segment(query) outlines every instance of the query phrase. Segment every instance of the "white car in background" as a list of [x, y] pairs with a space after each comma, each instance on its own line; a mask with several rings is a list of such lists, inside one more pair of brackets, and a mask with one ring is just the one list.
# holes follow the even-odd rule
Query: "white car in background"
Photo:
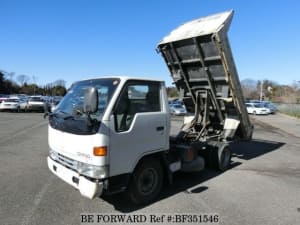
[[30, 98], [29, 96], [28, 102], [26, 107], [26, 111], [43, 111], [43, 113], [45, 109], [45, 105], [47, 107], [46, 103], [42, 97], [43, 96], [31, 96]]
[[246, 103], [247, 112], [250, 114], [259, 115], [267, 115], [271, 113], [270, 109], [263, 106], [263, 104], [259, 103]]
[[277, 110], [276, 106], [270, 102], [269, 102], [266, 101], [261, 103], [264, 107], [269, 109], [271, 114], [275, 114]]
[[50, 101], [50, 111], [53, 112], [54, 112], [54, 111], [59, 103], [63, 97], [61, 96], [54, 96]]
[[0, 103], [3, 101], [8, 99], [8, 97], [0, 97]]
[[170, 113], [173, 115], [186, 115], [187, 112], [185, 108], [182, 104], [170, 104]]
[[10, 98], [3, 100], [0, 104], [0, 111], [5, 111], [3, 110], [11, 111], [20, 112], [20, 110], [25, 110], [27, 103], [26, 101], [22, 101], [21, 99], [17, 98]]

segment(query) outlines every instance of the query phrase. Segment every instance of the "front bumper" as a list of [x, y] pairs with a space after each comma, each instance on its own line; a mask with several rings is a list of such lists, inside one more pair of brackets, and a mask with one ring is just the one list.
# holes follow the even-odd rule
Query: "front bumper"
[[184, 115], [186, 115], [186, 112], [174, 112], [173, 114], [177, 116]]
[[74, 171], [60, 164], [53, 160], [52, 160], [49, 156], [47, 157], [48, 167], [52, 172], [53, 173], [64, 181], [66, 182], [80, 191], [81, 195], [82, 195], [90, 199], [92, 199], [96, 197], [101, 195], [103, 191], [103, 182], [95, 182], [91, 181], [83, 176], [82, 176]]
[[5, 105], [1, 107], [0, 110], [17, 110], [19, 106], [13, 105]]
[[270, 114], [270, 112], [264, 111], [260, 111], [255, 114], [262, 115], [266, 115]]
[[43, 109], [45, 108], [44, 105], [28, 105], [27, 108], [29, 110], [31, 110], [36, 111], [34, 110], [39, 111], [45, 110]]

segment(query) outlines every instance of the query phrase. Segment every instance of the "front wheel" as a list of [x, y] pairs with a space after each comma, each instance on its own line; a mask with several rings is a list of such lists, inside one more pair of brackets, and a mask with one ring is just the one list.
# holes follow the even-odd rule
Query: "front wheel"
[[162, 187], [163, 179], [163, 170], [159, 161], [153, 158], [149, 158], [144, 160], [139, 163], [132, 176], [128, 189], [128, 194], [129, 200], [133, 203], [138, 205], [142, 204], [146, 204], [150, 202], [156, 198], [160, 192]]

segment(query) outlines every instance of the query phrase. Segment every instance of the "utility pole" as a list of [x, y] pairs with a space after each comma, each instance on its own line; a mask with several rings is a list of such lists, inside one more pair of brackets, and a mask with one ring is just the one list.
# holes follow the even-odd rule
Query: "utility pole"
[[37, 87], [36, 80], [37, 79], [36, 76], [32, 76], [33, 85], [34, 89], [33, 92], [34, 90], [34, 96], [36, 93], [35, 94], [36, 89], [35, 91], [36, 87], [35, 89], [36, 85]]
[[263, 95], [263, 80], [261, 81], [260, 94], [260, 101], [262, 101]]

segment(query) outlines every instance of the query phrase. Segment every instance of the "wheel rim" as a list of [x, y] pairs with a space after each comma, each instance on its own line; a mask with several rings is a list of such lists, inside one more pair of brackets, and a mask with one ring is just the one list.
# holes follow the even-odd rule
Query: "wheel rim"
[[158, 183], [158, 175], [156, 170], [152, 168], [147, 168], [147, 169], [143, 171], [140, 175], [138, 179], [138, 184], [137, 186], [140, 193], [144, 195], [147, 195], [153, 192]]

